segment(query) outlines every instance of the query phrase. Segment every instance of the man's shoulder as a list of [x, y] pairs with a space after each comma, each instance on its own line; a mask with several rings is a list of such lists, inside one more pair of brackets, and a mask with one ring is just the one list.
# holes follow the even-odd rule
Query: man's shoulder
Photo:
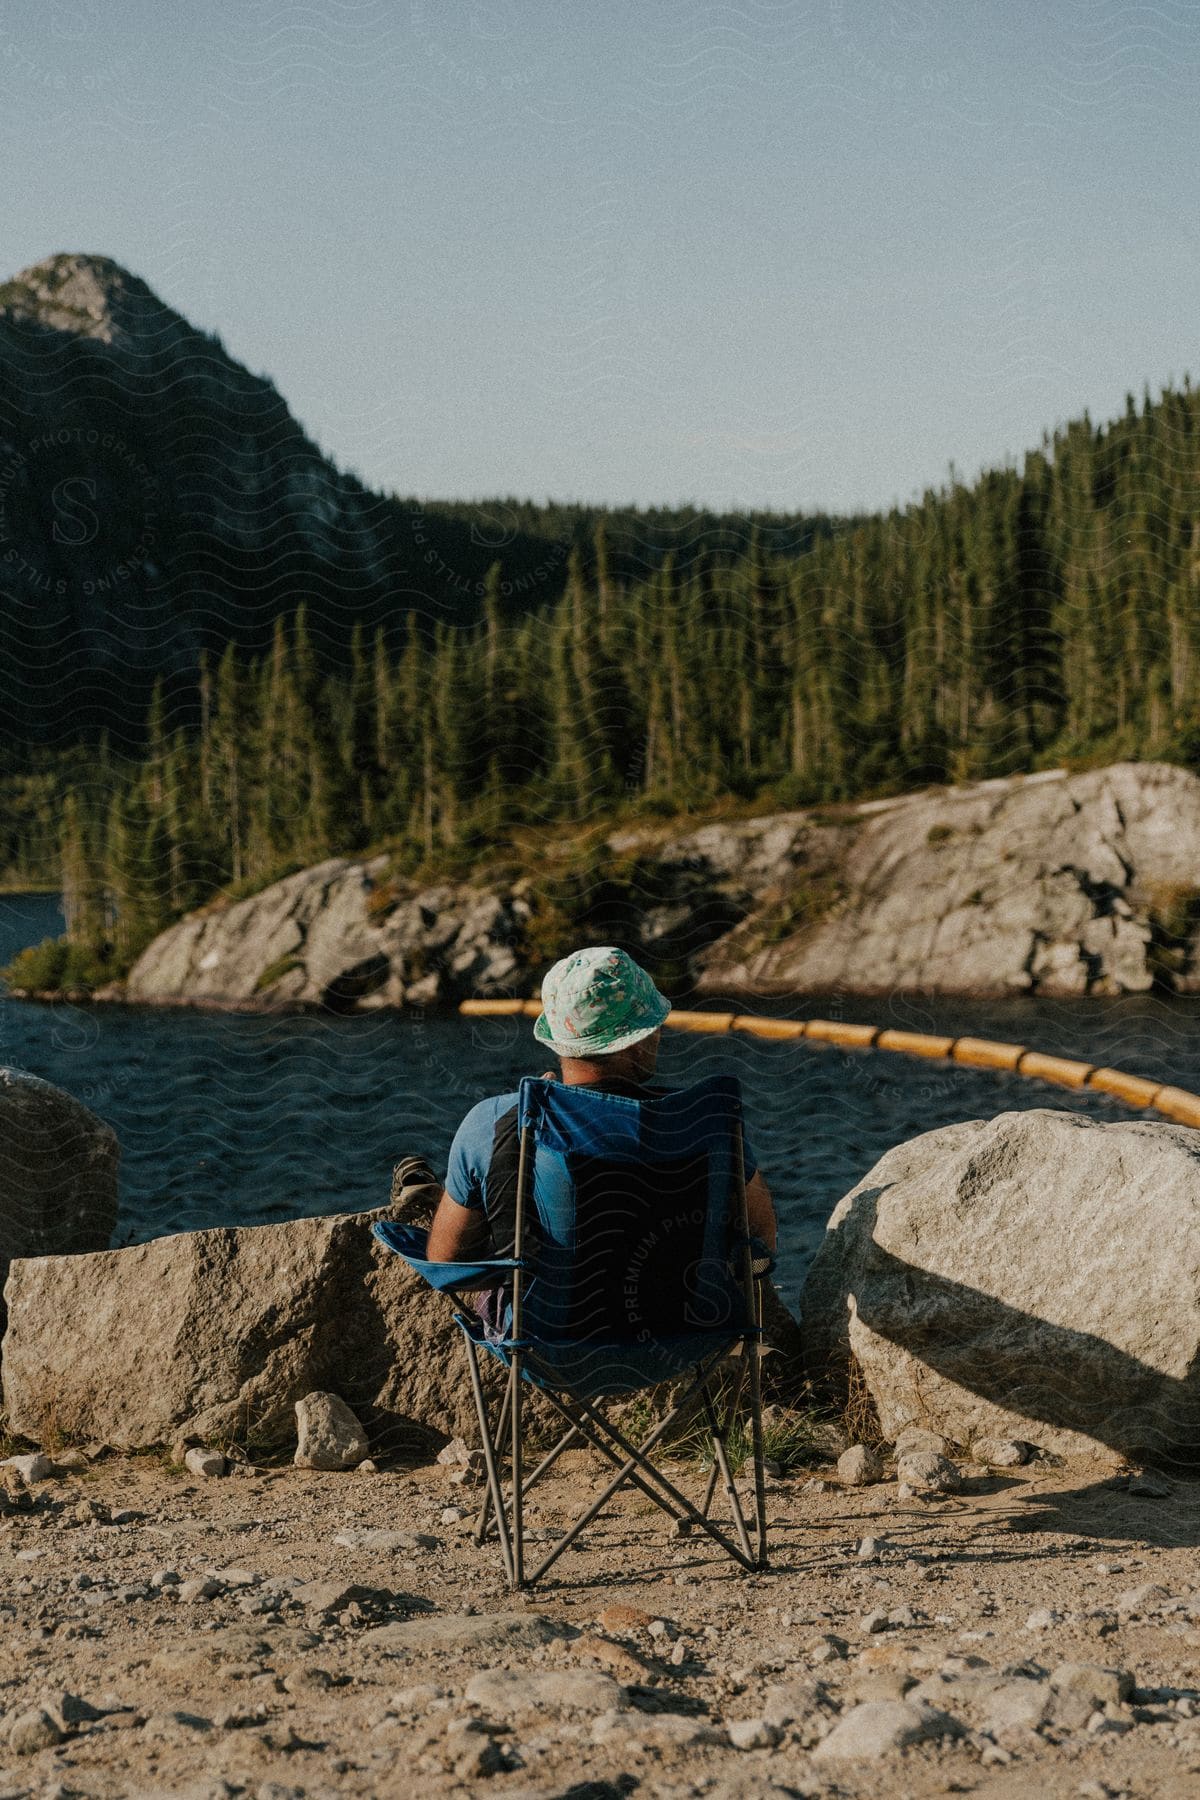
[[459, 1127], [459, 1132], [473, 1134], [492, 1130], [497, 1122], [507, 1114], [517, 1110], [519, 1094], [514, 1090], [503, 1094], [487, 1097], [479, 1101], [466, 1113]]

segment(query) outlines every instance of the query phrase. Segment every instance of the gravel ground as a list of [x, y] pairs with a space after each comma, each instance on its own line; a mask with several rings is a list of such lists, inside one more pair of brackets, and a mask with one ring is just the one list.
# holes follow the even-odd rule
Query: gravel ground
[[[751, 1577], [671, 1533], [666, 1519], [635, 1494], [598, 1522], [531, 1597], [507, 1593], [494, 1549], [478, 1550], [458, 1512], [476, 1501], [436, 1463], [372, 1473], [315, 1474], [288, 1467], [199, 1479], [158, 1459], [72, 1456], [77, 1466], [25, 1489], [11, 1469], [0, 1525], [0, 1795], [377, 1796], [486, 1792], [495, 1796], [825, 1796], [1200, 1796], [1200, 1486], [1043, 1462], [1001, 1473], [968, 1470], [963, 1492], [937, 1500], [901, 1499], [894, 1479], [846, 1490], [809, 1472], [769, 1483], [773, 1567]], [[581, 1451], [542, 1489], [530, 1523], [538, 1539], [600, 1485], [599, 1471]], [[681, 1462], [676, 1478], [699, 1496], [703, 1474]]]

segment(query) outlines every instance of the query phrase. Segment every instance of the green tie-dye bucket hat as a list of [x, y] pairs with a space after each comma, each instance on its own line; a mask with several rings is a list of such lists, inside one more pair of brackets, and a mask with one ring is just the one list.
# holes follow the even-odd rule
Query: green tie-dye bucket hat
[[626, 952], [611, 946], [592, 946], [574, 952], [553, 965], [542, 982], [542, 1011], [534, 1025], [534, 1036], [560, 1056], [579, 1058], [606, 1055], [626, 1048], [659, 1029], [670, 1010], [670, 1002], [659, 992], [648, 974]]

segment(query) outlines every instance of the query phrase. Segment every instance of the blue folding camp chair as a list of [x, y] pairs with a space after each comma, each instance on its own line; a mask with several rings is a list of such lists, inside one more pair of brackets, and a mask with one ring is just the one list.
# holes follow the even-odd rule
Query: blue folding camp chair
[[[683, 1090], [639, 1100], [542, 1078], [521, 1080], [518, 1104], [519, 1145], [512, 1256], [449, 1265], [425, 1259], [426, 1231], [384, 1220], [372, 1226], [377, 1237], [434, 1287], [452, 1297], [511, 1281], [511, 1299], [502, 1333], [489, 1332], [474, 1311], [458, 1310], [479, 1421], [488, 1484], [475, 1536], [483, 1543], [493, 1517], [508, 1580], [515, 1589], [537, 1582], [625, 1483], [635, 1485], [675, 1520], [699, 1528], [747, 1570], [767, 1562], [760, 1383], [761, 1282], [772, 1262], [749, 1232], [744, 1178], [740, 1089], [735, 1078], [717, 1075]], [[525, 1567], [524, 1499], [566, 1448], [579, 1442], [590, 1444], [616, 1469], [609, 1482], [529, 1573]], [[712, 1437], [714, 1460], [703, 1505], [695, 1506], [651, 1459], [653, 1451], [699, 1402]], [[606, 1417], [598, 1402], [644, 1390], [665, 1381], [685, 1381], [684, 1389], [640, 1447]], [[529, 1476], [523, 1470], [522, 1397], [528, 1382], [566, 1422], [567, 1430]], [[727, 1440], [745, 1392], [748, 1400], [754, 1480], [754, 1525], [750, 1532], [728, 1462]], [[481, 1349], [508, 1368], [495, 1433], [488, 1413], [479, 1361]], [[708, 1516], [720, 1477], [732, 1511], [732, 1537]], [[715, 1395], [712, 1377], [733, 1359], [733, 1380]], [[505, 1434], [511, 1451], [507, 1495], [501, 1480]]]

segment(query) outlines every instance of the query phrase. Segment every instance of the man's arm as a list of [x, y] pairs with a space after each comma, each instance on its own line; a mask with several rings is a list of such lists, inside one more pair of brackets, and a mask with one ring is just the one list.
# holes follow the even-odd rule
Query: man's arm
[[443, 1190], [429, 1228], [426, 1255], [430, 1261], [441, 1262], [471, 1261], [487, 1250], [489, 1237], [486, 1216], [481, 1209], [464, 1206]]
[[773, 1253], [776, 1247], [776, 1221], [773, 1203], [768, 1189], [760, 1172], [756, 1170], [754, 1174], [746, 1183], [746, 1194], [748, 1221], [750, 1234], [762, 1240]]

